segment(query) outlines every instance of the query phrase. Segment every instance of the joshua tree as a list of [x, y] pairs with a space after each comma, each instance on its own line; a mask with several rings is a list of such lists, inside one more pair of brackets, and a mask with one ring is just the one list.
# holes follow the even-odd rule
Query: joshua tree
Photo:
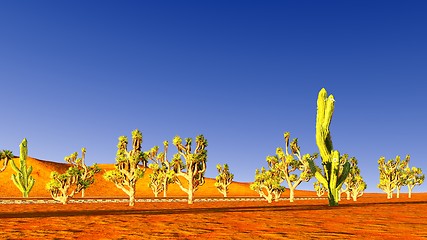
[[266, 199], [268, 203], [272, 202], [273, 196], [275, 201], [278, 201], [281, 195], [285, 191], [285, 187], [280, 185], [283, 180], [282, 172], [272, 169], [267, 170], [263, 167], [260, 169], [262, 170], [256, 169], [255, 176], [255, 180], [250, 186], [250, 188], [260, 194], [260, 196]]
[[347, 190], [348, 190], [353, 200], [353, 201], [357, 201], [357, 198], [362, 196], [367, 186], [367, 185], [360, 174], [360, 170], [358, 166], [358, 162], [356, 158], [354, 157], [353, 157], [349, 159], [350, 165], [350, 171], [348, 176], [345, 182], [347, 186]]
[[107, 180], [113, 182], [116, 186], [118, 188], [124, 191], [129, 197], [129, 206], [134, 206], [135, 202], [136, 183], [139, 179], [143, 177], [147, 162], [145, 158], [144, 154], [141, 150], [142, 140], [142, 133], [137, 129], [132, 132], [132, 145], [133, 149], [130, 151], [127, 150], [128, 140], [126, 136], [120, 136], [119, 141], [117, 146], [118, 150], [116, 154], [116, 158], [115, 169], [110, 171], [105, 172], [103, 176]]
[[318, 181], [317, 181], [313, 183], [314, 188], [318, 197], [322, 196], [326, 191], [327, 193], [327, 189]]
[[2, 167], [0, 168], [0, 172], [2, 172], [6, 169], [8, 164], [10, 160], [12, 160], [14, 156], [13, 157], [12, 151], [8, 150], [4, 150], [0, 151], [0, 162], [2, 162]]
[[395, 159], [391, 159], [386, 162], [385, 157], [381, 157], [378, 161], [379, 167], [378, 165], [380, 176], [380, 182], [377, 187], [387, 193], [387, 198], [390, 199], [392, 198], [392, 194], [395, 189], [402, 186], [403, 182], [401, 181], [402, 177], [402, 167], [404, 167], [408, 164], [410, 157], [408, 154], [403, 162], [398, 155]]
[[340, 168], [340, 155], [338, 151], [333, 149], [332, 141], [329, 127], [334, 110], [334, 103], [335, 101], [333, 95], [328, 96], [326, 91], [323, 87], [319, 93], [317, 101], [316, 131], [316, 142], [321, 156], [323, 169], [323, 173], [316, 168], [313, 160], [309, 161], [310, 167], [317, 180], [327, 188], [328, 194], [329, 206], [338, 206], [339, 193], [344, 181], [347, 177], [350, 169], [350, 165], [347, 161]]
[[164, 152], [158, 153], [160, 147], [156, 146], [149, 151], [145, 153], [146, 157], [154, 162], [148, 166], [153, 172], [149, 175], [150, 179], [149, 187], [153, 190], [155, 197], [157, 197], [159, 193], [163, 191], [163, 197], [167, 197], [167, 193], [168, 185], [173, 182], [174, 173], [171, 169], [170, 163], [167, 158], [168, 145], [169, 145], [168, 141], [163, 141], [164, 148]]
[[[289, 131], [284, 133], [285, 145], [285, 153], [281, 147], [276, 149], [276, 156], [268, 156], [267, 161], [272, 168], [276, 168], [280, 171], [289, 188], [290, 194], [290, 202], [294, 202], [294, 192], [298, 185], [299, 186], [301, 182], [308, 182], [313, 176], [313, 175], [309, 166], [309, 161], [313, 161], [317, 157], [317, 153], [312, 155], [308, 154], [301, 156], [300, 149], [298, 145], [298, 139], [296, 138], [289, 144], [290, 135]], [[299, 175], [294, 172], [298, 170], [302, 173]], [[290, 153], [288, 150], [289, 147]]]
[[35, 181], [35, 179], [31, 176], [30, 176], [32, 172], [32, 166], [27, 167], [26, 163], [28, 152], [27, 144], [27, 140], [24, 138], [20, 145], [20, 168], [18, 168], [12, 159], [11, 164], [12, 169], [16, 172], [16, 175], [12, 174], [11, 178], [13, 182], [18, 188], [22, 193], [24, 198], [28, 198], [29, 193], [34, 185]]
[[396, 190], [396, 198], [399, 198], [400, 194], [401, 187], [406, 186], [406, 177], [407, 177], [404, 172], [404, 170], [408, 165], [410, 160], [410, 156], [408, 154], [405, 159], [406, 160], [401, 161], [396, 171], [397, 171]]
[[406, 180], [405, 185], [409, 186], [408, 187], [408, 198], [411, 198], [412, 189], [417, 185], [420, 185], [424, 182], [425, 176], [420, 168], [413, 167], [411, 168], [407, 167], [404, 171], [405, 179]]
[[[188, 194], [188, 204], [192, 204], [194, 192], [198, 190], [199, 186], [203, 185], [205, 181], [204, 178], [204, 174], [206, 170], [207, 152], [206, 148], [208, 144], [207, 140], [205, 139], [203, 135], [196, 136], [196, 147], [192, 153], [192, 138], [186, 138], [185, 140], [186, 142], [184, 146], [182, 143], [182, 139], [177, 135], [173, 140], [173, 144], [177, 147], [178, 153], [174, 155], [173, 159], [171, 163], [171, 167], [175, 174], [174, 182], [178, 184], [182, 191]], [[187, 183], [186, 185], [182, 184], [180, 177], [184, 179]], [[185, 161], [185, 165], [182, 160], [181, 157], [183, 157]]]
[[95, 164], [91, 166], [86, 166], [83, 168], [85, 153], [86, 152], [85, 148], [82, 148], [82, 158], [77, 158], [78, 154], [76, 152], [64, 158], [71, 166], [67, 170], [65, 173], [61, 174], [55, 171], [51, 172], [51, 180], [47, 183], [46, 187], [50, 193], [53, 199], [58, 201], [64, 204], [67, 204], [68, 200], [78, 193], [89, 187], [94, 181], [94, 175], [99, 172], [100, 172], [100, 168]]
[[347, 200], [350, 200], [351, 198], [355, 201], [357, 201], [357, 198], [363, 195], [363, 193], [367, 186], [360, 174], [360, 170], [357, 165], [358, 164], [357, 160], [354, 156], [348, 160], [348, 154], [345, 154], [341, 156], [341, 164], [343, 164], [348, 161], [350, 164], [350, 171], [348, 176], [342, 185], [346, 188], [342, 187], [340, 193], [346, 193], [347, 197]]
[[[93, 168], [89, 169], [89, 168], [85, 163], [86, 148], [82, 148], [81, 151], [82, 151], [81, 158], [78, 158], [78, 154], [79, 153], [75, 152], [69, 156], [65, 157], [64, 160], [70, 164], [78, 169], [79, 169], [80, 173], [79, 179], [82, 183], [82, 185], [87, 185], [87, 186], [91, 185], [94, 181], [94, 178], [95, 174], [99, 172], [98, 170], [94, 171], [89, 171], [91, 170], [98, 169], [96, 165]], [[81, 193], [82, 193], [81, 197], [85, 197], [85, 188], [82, 188]]]
[[216, 167], [218, 171], [218, 175], [216, 177], [215, 187], [217, 188], [219, 192], [223, 194], [224, 197], [227, 197], [228, 190], [229, 186], [232, 182], [234, 177], [234, 175], [230, 173], [229, 168], [227, 164], [224, 164], [222, 167], [219, 163]]

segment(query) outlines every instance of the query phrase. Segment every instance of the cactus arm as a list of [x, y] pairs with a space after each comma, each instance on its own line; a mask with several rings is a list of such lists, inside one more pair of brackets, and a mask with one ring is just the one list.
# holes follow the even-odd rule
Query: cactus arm
[[11, 164], [12, 169], [16, 172], [20, 172], [20, 171], [17, 167], [13, 160], [10, 162]]
[[351, 167], [349, 162], [346, 162], [343, 167], [343, 169], [341, 175], [339, 176], [337, 184], [339, 189], [340, 189], [343, 184], [347, 178], [350, 172]]

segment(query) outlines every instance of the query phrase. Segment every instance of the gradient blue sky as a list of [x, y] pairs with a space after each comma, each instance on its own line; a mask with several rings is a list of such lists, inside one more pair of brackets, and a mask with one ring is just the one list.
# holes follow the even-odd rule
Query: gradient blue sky
[[[207, 177], [216, 177], [215, 164], [228, 163], [237, 181], [253, 181], [255, 169], [266, 165], [265, 156], [274, 154], [276, 147], [284, 145], [283, 133], [290, 130], [292, 138], [298, 137], [302, 153], [318, 152], [315, 142], [316, 97], [322, 86], [335, 96], [336, 102], [331, 128], [335, 148], [357, 158], [370, 192], [376, 192], [378, 180], [377, 161], [381, 155], [388, 159], [411, 154], [411, 164], [427, 171], [426, 83], [427, 77], [427, 4], [423, 1], [120, 1], [2, 1], [0, 5], [0, 81], [2, 116], [0, 122], [0, 149], [12, 149], [18, 155], [21, 139], [28, 138], [29, 155], [41, 159], [62, 162], [65, 156], [86, 146], [88, 163], [114, 163], [117, 139], [121, 135], [129, 135], [136, 127], [144, 133], [144, 151], [178, 135], [184, 138], [204, 134], [209, 141]], [[300, 189], [313, 189], [311, 183], [302, 185]], [[426, 191], [425, 183], [414, 191]]]

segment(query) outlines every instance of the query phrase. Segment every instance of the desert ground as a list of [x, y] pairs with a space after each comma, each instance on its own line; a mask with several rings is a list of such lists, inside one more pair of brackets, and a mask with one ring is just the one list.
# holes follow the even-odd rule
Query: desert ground
[[[0, 239], [427, 239], [427, 193], [415, 193], [409, 200], [406, 193], [402, 193], [399, 199], [394, 198], [387, 201], [385, 194], [369, 193], [362, 196], [357, 202], [343, 199], [338, 207], [329, 207], [326, 199], [316, 197], [314, 193], [309, 191], [298, 191], [295, 197], [314, 197], [312, 200], [298, 200], [292, 203], [283, 199], [269, 204], [264, 201], [231, 201], [199, 202], [189, 205], [185, 202], [137, 202], [133, 208], [126, 203], [70, 203], [66, 205], [58, 204], [0, 204]], [[29, 158], [28, 165], [33, 165], [36, 184], [29, 197], [50, 197], [44, 185], [49, 179], [50, 170], [61, 171], [66, 169], [67, 165]], [[86, 197], [126, 197], [121, 191], [115, 188], [114, 184], [105, 181], [99, 175], [94, 185], [86, 191]], [[9, 167], [5, 172], [0, 173], [0, 198], [20, 198], [21, 194], [9, 179], [12, 171]], [[258, 196], [249, 187], [249, 183], [232, 183], [229, 196]], [[222, 197], [213, 186], [214, 179], [208, 179], [203, 187], [196, 192], [196, 198]], [[139, 182], [137, 198], [154, 198], [144, 179]], [[169, 196], [179, 197], [184, 195], [177, 187], [171, 187], [168, 192]], [[99, 165], [104, 169], [112, 168], [112, 165]], [[283, 197], [287, 197], [286, 192]]]

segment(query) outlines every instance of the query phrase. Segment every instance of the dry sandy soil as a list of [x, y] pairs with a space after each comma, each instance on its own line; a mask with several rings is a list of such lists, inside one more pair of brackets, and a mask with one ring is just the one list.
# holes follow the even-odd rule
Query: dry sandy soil
[[[408, 199], [406, 194], [402, 194], [400, 199], [387, 200], [385, 194], [366, 194], [357, 201], [342, 200], [339, 207], [328, 207], [326, 199], [312, 200], [300, 200], [293, 203], [281, 201], [270, 204], [263, 202], [197, 202], [191, 206], [186, 203], [145, 203], [137, 202], [133, 208], [124, 203], [94, 203], [88, 204], [76, 203], [64, 205], [60, 204], [16, 204], [0, 205], [0, 239], [427, 239], [427, 193], [413, 194], [412, 199]], [[38, 183], [47, 181], [46, 175], [51, 169], [59, 170], [64, 167], [60, 164], [40, 161], [32, 159]], [[96, 191], [87, 191], [87, 196], [125, 196], [119, 192], [114, 192], [114, 187], [99, 179]], [[15, 187], [8, 180], [11, 176], [4, 171], [0, 176], [1, 197], [7, 197]], [[231, 196], [254, 194], [248, 189], [248, 183], [237, 183], [232, 186]], [[220, 196], [213, 187], [211, 178], [195, 196]], [[34, 189], [30, 197], [44, 197], [44, 186]], [[150, 196], [148, 186], [144, 191], [144, 181], [142, 181], [140, 196]], [[299, 191], [296, 196], [313, 196], [312, 192]], [[171, 195], [182, 196], [178, 191], [173, 190]], [[20, 196], [19, 191], [16, 197]]]

